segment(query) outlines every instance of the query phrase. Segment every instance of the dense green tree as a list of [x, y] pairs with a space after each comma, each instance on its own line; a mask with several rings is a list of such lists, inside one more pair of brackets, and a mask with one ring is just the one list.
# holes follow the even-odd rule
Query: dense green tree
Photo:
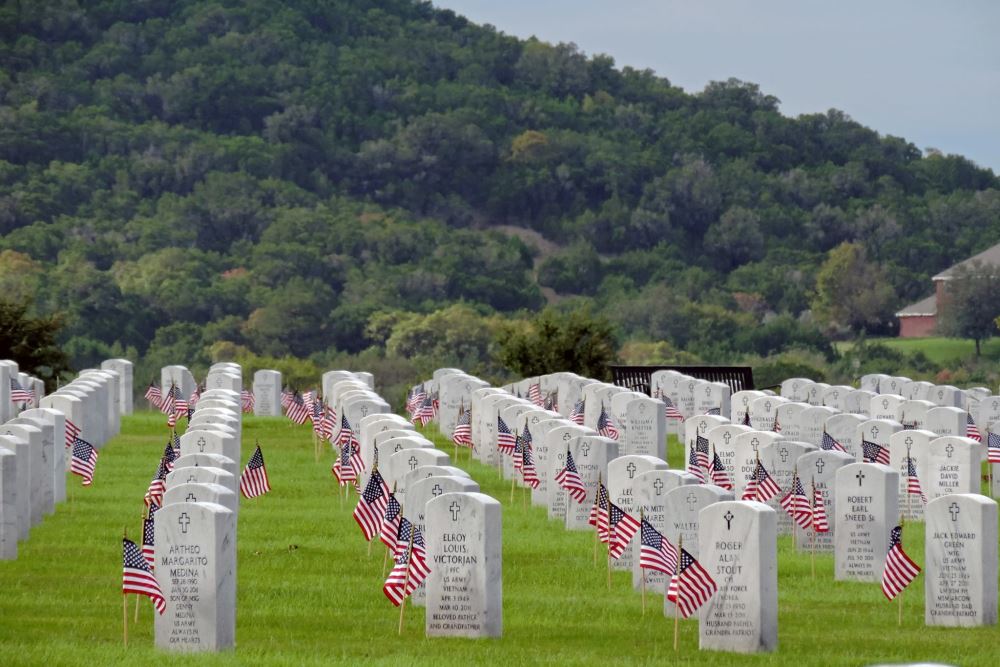
[[816, 295], [812, 305], [817, 321], [832, 331], [859, 331], [883, 325], [892, 315], [892, 309], [897, 299], [882, 267], [869, 258], [864, 248], [860, 244], [844, 243], [831, 250], [816, 275]]
[[552, 308], [547, 308], [527, 322], [518, 326], [504, 327], [498, 337], [500, 347], [498, 358], [508, 368], [523, 377], [533, 376], [560, 371], [569, 371], [597, 379], [606, 379], [611, 375], [607, 365], [615, 361], [617, 346], [611, 324], [605, 319], [592, 313], [588, 309], [580, 308], [565, 312]]
[[996, 266], [976, 261], [970, 264], [964, 264], [955, 269], [950, 278], [944, 285], [944, 293], [940, 300], [937, 318], [937, 332], [948, 337], [973, 339], [975, 343], [976, 357], [980, 356], [982, 342], [998, 334], [998, 325], [997, 321], [1000, 316], [1000, 275]]
[[59, 316], [30, 316], [27, 303], [0, 299], [0, 358], [14, 360], [21, 371], [33, 375], [45, 381], [47, 391], [54, 390], [61, 375], [70, 370], [67, 356], [57, 343], [57, 337], [63, 322]]

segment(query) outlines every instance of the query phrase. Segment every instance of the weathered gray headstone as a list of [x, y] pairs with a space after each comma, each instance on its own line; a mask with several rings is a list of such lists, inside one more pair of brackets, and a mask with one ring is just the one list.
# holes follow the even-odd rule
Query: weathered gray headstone
[[859, 426], [869, 420], [867, 416], [858, 414], [841, 413], [830, 417], [826, 420], [825, 427], [827, 434], [838, 443], [857, 461], [862, 460], [862, 449]]
[[10, 449], [1, 445], [8, 444], [0, 440], [0, 560], [13, 560], [17, 558], [18, 524], [18, 514], [17, 483], [16, 478], [17, 468], [16, 453]]
[[568, 496], [564, 489], [554, 481], [556, 474], [566, 466], [566, 454], [570, 444], [578, 437], [597, 434], [591, 429], [571, 423], [567, 423], [550, 430], [545, 436], [549, 451], [547, 474], [549, 480], [547, 504], [549, 518], [565, 521]]
[[[449, 476], [443, 475], [423, 478], [413, 481], [412, 485], [407, 486], [406, 503], [403, 507], [404, 515], [420, 530], [422, 534], [426, 535], [426, 504], [431, 500], [446, 493], [459, 492], [467, 493], [480, 491], [479, 484], [466, 476]], [[424, 606], [426, 588], [422, 583], [413, 592], [410, 599], [416, 606]], [[427, 468], [432, 466], [423, 466]]]
[[731, 470], [733, 476], [734, 492], [737, 498], [741, 497], [749, 480], [754, 473], [758, 458], [763, 452], [765, 447], [771, 443], [784, 440], [781, 433], [758, 431], [748, 431], [738, 435], [733, 441], [733, 466]]
[[232, 648], [235, 642], [236, 590], [236, 516], [220, 504], [183, 502], [163, 506], [156, 514], [155, 525], [156, 564], [155, 574], [166, 601], [166, 613], [154, 615], [155, 643], [158, 648], [179, 652], [213, 652]]
[[871, 400], [878, 395], [876, 393], [861, 389], [858, 389], [848, 393], [844, 403], [843, 412], [861, 415], [870, 415], [870, 406]]
[[643, 397], [637, 397], [628, 401], [625, 408], [625, 417], [623, 422], [625, 429], [624, 450], [630, 454], [654, 456], [658, 458], [666, 458], [666, 440], [667, 436], [664, 406], [660, 400]]
[[105, 360], [101, 365], [102, 369], [114, 371], [119, 375], [118, 392], [119, 411], [121, 415], [130, 415], [133, 411], [133, 403], [134, 379], [133, 375], [134, 369], [132, 362], [126, 359], [119, 358]]
[[212, 426], [206, 426], [190, 429], [180, 436], [180, 443], [181, 455], [199, 453], [207, 453], [220, 454], [234, 461], [238, 461], [240, 457], [240, 441], [234, 434], [226, 432]]
[[[35, 429], [41, 433], [40, 442], [42, 465], [40, 486], [32, 488], [33, 502], [39, 505], [42, 515], [53, 514], [55, 505], [54, 486], [55, 481], [54, 477], [56, 460], [64, 455], [64, 442], [59, 442], [59, 450], [55, 448], [54, 431], [52, 424], [48, 421], [37, 417], [21, 416], [8, 421], [5, 426], [13, 426], [22, 425], [30, 427], [24, 431], [28, 436], [29, 444], [34, 440], [38, 439], [31, 429]], [[65, 474], [63, 470], [63, 484], [65, 484]], [[2, 433], [4, 427], [0, 427]], [[41, 519], [40, 515], [37, 520]]]
[[925, 428], [941, 436], [966, 436], [967, 428], [968, 413], [964, 410], [956, 407], [945, 406], [932, 408], [927, 411]]
[[425, 631], [427, 636], [498, 637], [502, 635], [502, 527], [501, 504], [496, 500], [481, 493], [446, 493], [429, 501], [426, 506], [427, 544], [430, 572], [426, 581], [426, 600]]
[[898, 473], [884, 464], [854, 463], [843, 466], [837, 471], [835, 479], [835, 524], [835, 576], [836, 580], [880, 581], [888, 548], [890, 530], [899, 519], [898, 491]]
[[14, 513], [17, 530], [16, 539], [21, 540], [27, 538], [31, 525], [30, 485], [30, 474], [31, 452], [29, 443], [19, 437], [0, 434], [0, 446], [15, 454], [15, 467], [13, 496], [15, 500]]
[[[639, 511], [635, 504], [633, 483], [638, 475], [653, 470], [668, 470], [668, 465], [665, 461], [656, 457], [643, 455], [625, 455], [616, 458], [609, 462], [606, 483], [610, 500], [623, 510], [638, 519]], [[632, 570], [632, 549], [627, 547], [620, 557], [612, 562], [613, 569], [620, 570]]]
[[781, 404], [790, 402], [788, 399], [777, 396], [765, 396], [752, 400], [750, 412], [751, 428], [760, 431], [773, 431], [778, 415], [778, 409]]
[[570, 530], [591, 530], [588, 522], [591, 506], [596, 493], [599, 479], [607, 484], [609, 463], [618, 456], [618, 443], [605, 437], [586, 435], [571, 440], [568, 444], [583, 484], [587, 491], [587, 497], [583, 503], [578, 503], [566, 494], [566, 510], [565, 527]]
[[810, 407], [808, 403], [802, 402], [786, 402], [776, 407], [776, 418], [779, 431], [782, 435], [791, 439], [798, 439], [801, 434], [799, 415], [802, 411]]
[[705, 382], [698, 387], [695, 393], [695, 408], [696, 414], [717, 414], [728, 419], [731, 414], [731, 390], [729, 386], [720, 382]]
[[[46, 494], [51, 499], [51, 485], [52, 481], [51, 458], [47, 464], [44, 454], [42, 433], [40, 429], [26, 424], [16, 424], [10, 421], [0, 427], [0, 433], [28, 443], [28, 481], [27, 498], [29, 510], [28, 518], [30, 527], [42, 521], [46, 508], [44, 504]], [[21, 456], [21, 450], [17, 449], [17, 455]]]
[[395, 488], [396, 495], [400, 502], [404, 504], [406, 497], [406, 474], [421, 466], [428, 465], [450, 465], [450, 457], [445, 453], [437, 449], [424, 447], [418, 447], [399, 451], [387, 457], [380, 465], [379, 469], [386, 483], [390, 489]]
[[280, 371], [265, 369], [254, 372], [252, 390], [254, 397], [254, 415], [259, 416], [281, 416], [280, 394], [282, 387], [282, 375]]
[[780, 505], [780, 498], [791, 489], [795, 473], [799, 472], [800, 478], [803, 473], [798, 463], [801, 457], [808, 453], [817, 451], [816, 447], [810, 443], [782, 439], [773, 441], [760, 447], [760, 457], [763, 464], [782, 492], [766, 503], [777, 512], [777, 527], [779, 534], [792, 534], [794, 524], [790, 516]]
[[749, 414], [752, 423], [752, 404], [754, 400], [766, 396], [765, 392], [754, 390], [742, 390], [732, 394], [731, 401], [730, 415], [723, 415], [729, 417], [732, 423], [739, 424], [744, 424], [745, 420]]
[[926, 442], [917, 442], [913, 447], [918, 464], [918, 471], [923, 490], [928, 500], [932, 500], [941, 496], [958, 493], [978, 493], [980, 489], [981, 465], [983, 458], [983, 449], [980, 443], [968, 438], [955, 436], [942, 436]]
[[719, 590], [700, 608], [699, 645], [701, 649], [749, 653], [776, 650], [778, 641], [777, 628], [777, 576], [776, 515], [773, 509], [761, 503], [749, 501], [716, 502], [701, 510], [699, 534], [700, 563], [715, 580]]
[[900, 512], [905, 518], [915, 520], [923, 520], [924, 512], [924, 500], [918, 495], [908, 493], [910, 485], [908, 475], [910, 468], [907, 458], [913, 459], [913, 469], [921, 483], [921, 489], [923, 484], [920, 473], [926, 470], [926, 464], [921, 459], [927, 450], [927, 444], [938, 436], [932, 432], [924, 429], [908, 429], [891, 434], [889, 443], [890, 451], [890, 467], [899, 472], [899, 494]]
[[819, 447], [821, 444], [826, 421], [839, 413], [834, 408], [823, 406], [812, 406], [803, 410], [798, 414], [799, 426], [799, 437], [796, 439]]
[[977, 494], [954, 494], [940, 497], [929, 503], [926, 510], [925, 541], [925, 621], [926, 625], [963, 626], [995, 625], [997, 620], [998, 551], [997, 528], [998, 514], [996, 501]]
[[804, 530], [796, 525], [796, 544], [799, 551], [814, 551], [818, 553], [833, 553], [834, 549], [836, 506], [836, 496], [834, 486], [836, 472], [844, 466], [857, 461], [847, 453], [830, 450], [818, 450], [805, 453], [799, 459], [799, 473], [806, 493], [812, 503], [813, 488], [821, 494], [829, 530], [820, 534], [811, 529]]

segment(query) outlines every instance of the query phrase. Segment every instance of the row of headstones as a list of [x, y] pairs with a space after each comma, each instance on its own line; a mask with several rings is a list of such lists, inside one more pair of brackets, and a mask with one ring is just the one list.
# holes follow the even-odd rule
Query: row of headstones
[[[583, 435], [573, 430], [583, 428], [559, 419], [555, 413], [539, 414], [527, 416], [525, 423], [536, 417], [532, 427], [544, 431], [540, 447], [537, 432], [533, 430], [536, 449], [548, 449], [553, 443], [547, 441], [550, 433], [556, 441], [561, 440], [573, 455], [591, 498], [601, 475], [606, 479], [612, 500], [625, 509], [635, 512], [641, 509], [659, 529], [672, 538], [680, 538], [683, 530], [687, 528], [686, 544], [697, 544], [699, 540], [697, 514], [711, 504], [732, 500], [733, 494], [711, 485], [696, 485], [698, 480], [688, 473], [667, 470], [666, 462], [651, 456], [633, 455], [617, 456], [619, 445], [592, 433]], [[771, 468], [782, 487], [789, 489], [796, 462], [820, 475], [815, 484], [827, 499], [830, 517], [840, 516], [834, 511], [835, 497], [827, 488], [836, 470], [855, 462], [850, 455], [832, 451], [823, 451], [808, 443], [795, 443], [775, 432], [755, 432], [747, 427], [731, 424], [714, 435], [719, 440], [727, 441], [741, 438], [745, 449], [761, 451], [763, 459], [771, 461]], [[743, 602], [734, 600], [734, 594], [748, 589], [737, 581], [703, 612], [710, 618], [703, 631], [703, 646], [744, 650], [734, 647], [745, 634], [739, 630], [729, 633], [729, 640], [722, 640], [727, 634], [726, 628], [737, 628], [748, 619], [733, 618], [732, 611], [747, 608]], [[565, 496], [553, 483], [548, 486], [563, 498], [548, 503], [550, 515], [563, 514], [568, 528], [586, 529], [590, 506], [566, 505]], [[976, 485], [969, 481], [971, 474], [965, 474], [963, 484], [955, 484], [955, 462], [943, 461], [939, 465], [941, 484], [930, 492], [936, 495], [971, 488], [978, 489], [978, 467], [972, 462], [961, 465], [959, 469], [976, 470]], [[956, 453], [949, 445], [955, 446], [974, 456], [978, 443], [956, 436], [946, 439], [935, 438], [932, 433], [924, 442], [941, 459], [952, 459]], [[757, 645], [764, 648], [770, 641], [760, 641], [761, 637], [772, 636], [776, 642], [776, 634], [767, 630], [768, 625], [776, 627], [776, 596], [775, 607], [771, 612], [758, 608], [755, 622]], [[688, 430], [708, 432], [709, 424], [717, 427], [728, 422], [726, 418], [708, 416], [686, 421]], [[733, 545], [723, 545], [719, 551], [719, 574], [744, 571], [726, 564], [734, 557], [727, 553]], [[745, 482], [753, 468], [757, 452], [747, 454], [736, 479]], [[642, 575], [635, 558], [622, 558], [618, 567], [627, 568], [631, 559], [634, 582], [638, 588], [642, 583]], [[774, 563], [762, 568], [759, 561], [748, 569], [758, 581], [766, 580], [768, 571], [775, 571]], [[776, 534], [779, 523], [787, 525], [789, 531], [793, 525], [783, 510], [768, 520], [774, 524], [772, 531]], [[840, 550], [839, 562], [846, 562], [849, 552], [853, 558], [852, 546], [846, 546]], [[832, 550], [834, 529], [826, 538], [826, 545], [819, 545], [818, 550]], [[508, 413], [505, 422], [524, 428], [515, 415]], [[664, 583], [647, 576], [646, 584], [655, 587]], [[438, 379], [443, 397], [448, 380]], [[533, 409], [523, 407], [524, 401], [517, 401], [523, 408], [521, 415], [527, 415]], [[889, 526], [881, 526], [878, 528], [887, 540]], [[665, 602], [665, 613], [673, 615], [672, 604]], [[901, 433], [902, 426], [897, 424], [889, 429]], [[482, 390], [473, 390], [472, 406], [476, 405], [475, 395]], [[546, 430], [545, 421], [552, 421], [551, 430]], [[768, 613], [774, 616], [774, 623], [767, 622]], [[912, 431], [896, 439], [902, 442]], [[878, 438], [872, 433], [868, 433], [865, 439]], [[731, 530], [732, 516], [727, 523], [727, 531]], [[879, 427], [877, 422], [869, 425], [870, 429]], [[897, 494], [901, 483], [897, 474]], [[942, 623], [948, 622], [938, 611]], [[719, 509], [720, 516], [730, 512]], [[748, 503], [734, 503], [742, 508]], [[561, 460], [554, 469], [561, 469]], [[776, 592], [776, 584], [769, 588]], [[596, 456], [596, 462], [589, 460]]]
[[[493, 637], [502, 633], [501, 505], [494, 499], [481, 493], [479, 485], [462, 469], [451, 465], [451, 457], [418, 432], [410, 421], [391, 412], [390, 405], [371, 389], [371, 375], [331, 370], [322, 377], [323, 396], [327, 404], [346, 419], [358, 441], [365, 471], [359, 488], [364, 488], [375, 465], [401, 505], [403, 515], [425, 534], [430, 571], [428, 578], [410, 595], [413, 604], [427, 607], [425, 629], [427, 636]], [[332, 440], [337, 443], [342, 423], [339, 419]]]
[[[154, 514], [155, 554], [154, 573], [167, 602], [165, 613], [156, 617], [154, 628], [155, 644], [162, 649], [184, 652], [225, 650], [235, 645], [237, 560], [237, 535], [242, 427], [242, 370], [237, 363], [219, 363], [211, 367], [208, 377], [227, 377], [226, 386], [207, 388], [202, 392], [186, 429], [180, 437], [180, 456], [173, 462], [173, 470], [166, 476], [162, 507]], [[178, 374], [167, 380], [167, 386], [184, 376], [173, 367]]]
[[[15, 416], [23, 404], [27, 408], [38, 408], [40, 399], [45, 395], [45, 387], [43, 381], [35, 377], [20, 371], [17, 362], [10, 360], [0, 360], [0, 423], [5, 422]], [[20, 403], [15, 404], [12, 399], [12, 381], [16, 381], [24, 391], [34, 392], [34, 399], [24, 404]]]
[[[120, 377], [115, 370], [88, 369], [80, 373], [78, 377], [52, 394], [45, 396], [38, 390], [38, 406], [25, 409], [7, 418], [0, 428], [0, 559], [16, 559], [18, 541], [28, 539], [31, 528], [55, 511], [55, 506], [66, 500], [66, 477], [72, 445], [71, 438], [67, 438], [67, 420], [80, 429], [79, 436], [98, 449], [119, 431], [121, 414], [119, 401]], [[0, 377], [0, 385], [9, 388], [9, 375], [6, 380]], [[0, 364], [0, 375], [12, 367]]]

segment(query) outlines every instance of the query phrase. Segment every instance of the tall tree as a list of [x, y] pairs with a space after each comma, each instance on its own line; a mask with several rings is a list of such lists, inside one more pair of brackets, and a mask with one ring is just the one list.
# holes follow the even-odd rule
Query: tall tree
[[939, 310], [937, 316], [937, 332], [945, 336], [974, 339], [977, 359], [981, 352], [981, 342], [997, 334], [997, 320], [1000, 315], [1000, 268], [977, 261], [969, 265], [959, 266], [945, 286], [943, 296], [939, 300]]
[[592, 314], [588, 308], [578, 308], [569, 312], [565, 312], [549, 307], [532, 319], [528, 327], [520, 326], [502, 331], [498, 340], [500, 347], [499, 358], [504, 365], [524, 377], [563, 371], [569, 371], [597, 379], [607, 378], [609, 374], [608, 365], [615, 360], [616, 341], [610, 322], [604, 318]]
[[60, 316], [46, 316], [36, 317], [29, 315], [27, 304], [0, 300], [0, 358], [10, 359], [16, 361], [20, 370], [35, 376], [45, 381], [47, 390], [55, 389], [56, 380], [62, 372], [70, 370], [67, 358], [56, 342], [56, 337], [63, 324]]
[[833, 332], [849, 330], [854, 331], [876, 329], [887, 322], [891, 316], [896, 296], [881, 266], [870, 260], [862, 245], [854, 243], [844, 243], [831, 250], [816, 275], [816, 295], [812, 302], [813, 311], [821, 327]]

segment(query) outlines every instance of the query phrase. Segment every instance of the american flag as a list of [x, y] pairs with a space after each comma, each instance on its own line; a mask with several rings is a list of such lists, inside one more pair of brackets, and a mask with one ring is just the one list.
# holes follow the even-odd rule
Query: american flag
[[640, 533], [640, 568], [658, 571], [671, 576], [676, 572], [678, 563], [678, 553], [676, 547], [647, 520], [642, 517]]
[[67, 449], [71, 447], [81, 432], [81, 428], [79, 427], [67, 417], [65, 419], [65, 441]]
[[333, 473], [337, 479], [341, 486], [351, 483], [356, 483], [363, 471], [363, 466], [359, 451], [360, 449], [355, 442], [351, 441], [343, 445], [333, 467]]
[[889, 547], [882, 576], [882, 590], [886, 597], [891, 601], [911, 583], [922, 570], [907, 556], [902, 547], [902, 526], [896, 526], [891, 531]]
[[517, 443], [515, 435], [506, 424], [498, 411], [497, 424], [497, 443], [499, 451], [509, 455], [513, 454]]
[[259, 444], [256, 449], [245, 468], [240, 478], [239, 487], [242, 494], [248, 498], [253, 498], [265, 494], [271, 490], [263, 456]]
[[710, 468], [710, 477], [712, 483], [726, 490], [734, 490], [734, 485], [729, 475], [717, 452], [713, 451], [713, 455], [712, 464]]
[[589, 514], [588, 523], [595, 527], [599, 538], [602, 543], [607, 543], [609, 539], [609, 496], [606, 486], [601, 482], [599, 482], [592, 507]]
[[987, 451], [987, 461], [990, 463], [1000, 463], [1000, 434], [996, 434], [992, 432], [988, 432], [987, 442], [988, 446]]
[[811, 524], [814, 531], [818, 533], [829, 532], [829, 525], [822, 493], [813, 484], [812, 520]]
[[967, 418], [966, 437], [967, 437], [981, 443], [982, 441], [982, 436], [971, 414], [967, 412]]
[[569, 420], [578, 425], [584, 425], [585, 407], [585, 400], [581, 399], [575, 403], [569, 416]]
[[382, 518], [379, 534], [380, 539], [389, 550], [391, 554], [397, 552], [397, 537], [400, 526], [401, 518], [401, 506], [393, 493], [389, 492], [386, 504], [385, 512]]
[[174, 410], [174, 405], [176, 389], [175, 385], [171, 384], [171, 386], [166, 393], [161, 393], [161, 400], [159, 406], [161, 413], [166, 414], [172, 414]]
[[421, 426], [425, 426], [432, 421], [435, 415], [434, 400], [431, 395], [425, 395], [413, 416], [410, 420], [414, 423], [419, 422]]
[[165, 489], [165, 479], [167, 474], [166, 461], [161, 457], [157, 470], [148, 487], [144, 498], [144, 502], [147, 506], [158, 505], [162, 505], [162, 499]]
[[667, 594], [667, 598], [676, 604], [679, 612], [683, 618], [688, 618], [693, 614], [717, 592], [717, 585], [709, 574], [687, 550], [680, 548], [679, 568], [670, 581]]
[[721, 409], [717, 407], [715, 408], [711, 408], [705, 412], [705, 415], [720, 416], [721, 416]]
[[874, 442], [868, 441], [863, 439], [862, 444], [863, 458], [865, 462], [873, 463], [890, 464], [890, 459], [889, 450]]
[[534, 383], [529, 385], [528, 398], [533, 404], [539, 407], [544, 407], [544, 402], [540, 386], [540, 383]]
[[123, 538], [123, 582], [122, 587], [123, 595], [132, 593], [149, 597], [157, 611], [161, 614], [165, 613], [166, 605], [165, 600], [158, 583], [138, 546], [127, 538]]
[[540, 483], [534, 461], [533, 451], [531, 439], [526, 426], [525, 431], [528, 435], [524, 438], [522, 456], [523, 459], [521, 469], [523, 479], [526, 485], [533, 489], [537, 489]]
[[918, 496], [926, 504], [928, 500], [923, 491], [921, 485], [917, 472], [914, 460], [911, 456], [906, 456], [907, 472], [907, 493]]
[[318, 394], [316, 390], [310, 390], [303, 393], [302, 395], [303, 403], [311, 413], [312, 407], [317, 400]]
[[29, 403], [34, 401], [34, 391], [25, 390], [17, 378], [10, 376], [10, 399], [12, 403], [16, 404]]
[[692, 443], [689, 448], [689, 453], [686, 471], [698, 478], [700, 484], [706, 481], [704, 468], [700, 465], [700, 461], [695, 449], [695, 445]]
[[779, 494], [781, 490], [758, 458], [753, 475], [752, 475], [749, 480], [742, 496], [740, 500], [757, 500], [761, 502], [766, 502]]
[[708, 439], [700, 435], [696, 435], [696, 444], [695, 451], [698, 464], [702, 469], [708, 469], [710, 464], [709, 454], [710, 452]]
[[298, 425], [304, 424], [309, 417], [309, 409], [301, 395], [296, 392], [293, 394], [291, 399], [286, 407], [286, 416], [291, 420]]
[[683, 415], [675, 405], [670, 398], [664, 395], [661, 398], [665, 405], [665, 415], [667, 419], [673, 419], [682, 420], [684, 419]]
[[797, 474], [793, 478], [792, 487], [789, 493], [784, 496], [780, 501], [781, 507], [787, 512], [794, 522], [802, 528], [806, 529], [812, 524], [812, 508], [801, 481]]
[[322, 401], [317, 400], [312, 403], [310, 411], [310, 417], [314, 434], [318, 437], [322, 439], [323, 435], [323, 420], [325, 413], [325, 409]]
[[424, 540], [419, 529], [406, 519], [402, 519], [397, 538], [397, 542], [403, 545], [403, 551], [395, 557], [395, 564], [384, 583], [383, 591], [386, 596], [395, 606], [399, 606], [405, 598], [411, 594], [426, 578], [430, 572]]
[[292, 401], [296, 394], [296, 392], [291, 391], [289, 387], [285, 387], [282, 391], [280, 401], [282, 407], [287, 409], [289, 405]]
[[586, 489], [576, 467], [571, 453], [567, 449], [566, 460], [566, 465], [556, 474], [555, 479], [556, 483], [562, 488], [574, 499], [579, 503], [585, 502], [587, 494]]
[[380, 472], [376, 469], [372, 473], [353, 513], [353, 517], [363, 532], [366, 541], [371, 541], [379, 532], [381, 522], [385, 512], [389, 490]]
[[411, 415], [411, 421], [416, 421], [417, 412], [422, 405], [424, 400], [426, 397], [426, 392], [423, 385], [419, 385], [412, 388], [411, 389], [407, 399], [406, 408], [407, 412]]
[[173, 470], [173, 462], [179, 457], [179, 452], [174, 449], [172, 442], [168, 442], [163, 452], [162, 459], [164, 462], [168, 473]]
[[349, 421], [347, 420], [346, 415], [341, 415], [341, 427], [337, 439], [337, 444], [342, 447], [347, 444], [356, 441], [352, 427]]
[[[439, 400], [439, 392], [435, 391], [431, 396], [432, 416], [435, 419], [438, 415], [440, 405]], [[423, 424], [426, 425], [426, 423]]]
[[615, 425], [613, 420], [602, 403], [597, 425], [597, 430], [600, 435], [617, 441], [619, 438], [619, 432]]
[[248, 414], [253, 414], [255, 407], [255, 396], [253, 392], [246, 389], [241, 389], [241, 404], [242, 412]]
[[471, 432], [471, 410], [466, 410], [463, 402], [460, 406], [457, 420], [453, 432], [452, 439], [455, 444], [462, 445], [472, 445]]
[[845, 447], [831, 436], [824, 429], [822, 436], [821, 445], [821, 449], [827, 451], [835, 451], [846, 452], [847, 451]]
[[609, 500], [609, 553], [612, 558], [618, 559], [624, 552], [632, 538], [640, 528], [640, 522]]
[[751, 420], [750, 418], [749, 407], [744, 413], [742, 424], [746, 426], [751, 426]]
[[146, 560], [151, 570], [155, 570], [155, 547], [154, 543], [155, 537], [155, 514], [159, 507], [158, 505], [154, 504], [149, 507], [148, 515], [143, 521], [142, 553]]
[[155, 408], [160, 409], [163, 399], [160, 388], [156, 386], [152, 381], [145, 392], [145, 399]]
[[196, 383], [195, 389], [188, 399], [189, 413], [195, 408], [200, 398], [202, 390], [202, 385]]
[[776, 413], [773, 425], [773, 432], [775, 432], [780, 433], [781, 431], [780, 423], [778, 417]]
[[91, 485], [96, 464], [98, 457], [98, 452], [91, 444], [77, 437], [74, 441], [72, 449], [71, 472], [80, 476], [83, 478], [82, 485], [87, 486]]
[[516, 471], [520, 471], [523, 463], [523, 448], [524, 442], [521, 434], [515, 434], [515, 446], [512, 454], [513, 460], [513, 466]]

